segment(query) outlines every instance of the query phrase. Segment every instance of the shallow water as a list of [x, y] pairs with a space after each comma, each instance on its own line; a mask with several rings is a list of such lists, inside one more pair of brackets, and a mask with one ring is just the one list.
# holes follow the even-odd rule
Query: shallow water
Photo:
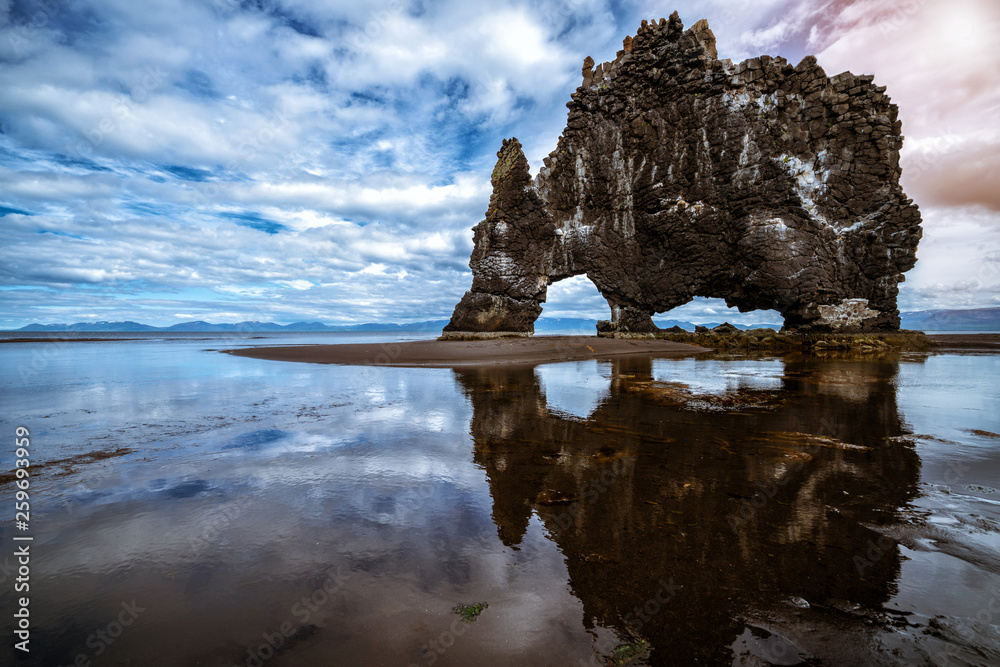
[[[81, 343], [19, 343], [0, 346], [4, 431], [23, 425], [32, 431], [30, 664], [117, 664], [148, 665], [469, 664], [600, 665], [634, 656], [630, 664], [986, 664], [1000, 662], [1000, 393], [1000, 356], [940, 354], [877, 360], [715, 357], [589, 361], [512, 368], [408, 369], [293, 364], [231, 357], [214, 350], [274, 340], [187, 336]], [[12, 520], [0, 527], [2, 609], [15, 609]], [[452, 607], [487, 602], [477, 621], [463, 623]], [[0, 498], [13, 519], [13, 485], [0, 485]], [[330, 342], [330, 335], [304, 335], [286, 340]], [[0, 632], [13, 637], [12, 615], [5, 612]], [[370, 335], [334, 338], [346, 342], [377, 339]]]

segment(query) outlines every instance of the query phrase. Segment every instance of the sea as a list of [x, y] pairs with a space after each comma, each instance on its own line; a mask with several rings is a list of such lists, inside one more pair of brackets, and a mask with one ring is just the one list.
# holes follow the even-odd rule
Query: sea
[[729, 355], [712, 353], [670, 358], [635, 356], [536, 365], [406, 368], [277, 362], [230, 356], [224, 351], [255, 345], [367, 342], [391, 345], [427, 334], [331, 333], [195, 334], [0, 334], [49, 341], [0, 343], [0, 431], [5, 439], [0, 477], [0, 598], [3, 665], [402, 665], [587, 665], [1000, 664], [1000, 354], [913, 352], [876, 356]]

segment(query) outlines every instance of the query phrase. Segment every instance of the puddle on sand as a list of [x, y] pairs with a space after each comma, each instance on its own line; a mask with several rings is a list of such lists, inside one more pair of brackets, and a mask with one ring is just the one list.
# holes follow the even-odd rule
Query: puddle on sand
[[[996, 559], [1000, 511], [996, 357], [978, 357], [974, 367], [955, 355], [877, 361], [716, 358], [593, 361], [535, 368], [398, 369], [304, 366], [192, 353], [187, 363], [216, 362], [221, 379], [214, 385], [201, 367], [188, 378], [174, 356], [157, 347], [140, 376], [153, 377], [168, 359], [173, 380], [156, 387], [143, 380], [129, 420], [117, 421], [104, 447], [135, 449], [126, 456], [88, 459], [96, 423], [115, 421], [128, 378], [94, 386], [88, 401], [76, 380], [44, 390], [66, 409], [42, 411], [30, 386], [16, 409], [28, 424], [52, 415], [49, 430], [61, 440], [49, 465], [74, 460], [66, 475], [40, 475], [32, 509], [38, 511], [32, 570], [32, 653], [26, 664], [69, 664], [80, 654], [98, 664], [207, 665], [393, 664], [403, 665], [526, 664], [971, 664], [996, 662], [1000, 572]], [[137, 615], [127, 627], [113, 625], [129, 609]], [[47, 437], [43, 431], [32, 441], [42, 454]], [[479, 614], [465, 619], [454, 610], [475, 607]], [[3, 503], [14, 490], [0, 485]]]

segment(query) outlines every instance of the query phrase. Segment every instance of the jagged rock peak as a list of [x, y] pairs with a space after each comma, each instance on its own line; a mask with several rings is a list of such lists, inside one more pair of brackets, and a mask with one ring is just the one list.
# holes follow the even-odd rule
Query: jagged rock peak
[[522, 146], [516, 137], [509, 140], [504, 139], [501, 150], [497, 152], [498, 160], [491, 176], [491, 183], [495, 189], [506, 177], [517, 178], [530, 181], [529, 168]]

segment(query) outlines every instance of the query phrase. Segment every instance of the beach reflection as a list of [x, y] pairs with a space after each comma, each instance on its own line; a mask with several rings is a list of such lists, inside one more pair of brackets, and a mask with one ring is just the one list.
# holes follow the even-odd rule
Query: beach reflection
[[[455, 370], [474, 407], [471, 430], [475, 443], [475, 461], [487, 471], [498, 535], [505, 545], [516, 547], [535, 513], [566, 558], [572, 592], [582, 601], [584, 625], [613, 627], [639, 651], [647, 641], [655, 664], [757, 659], [791, 665], [809, 655], [796, 636], [818, 616], [863, 635], [871, 621], [861, 610], [880, 609], [893, 594], [900, 567], [899, 547], [874, 529], [891, 522], [916, 493], [920, 466], [896, 405], [897, 362], [784, 362], [780, 375], [762, 384], [756, 374], [707, 390], [683, 384], [682, 362], [669, 362], [679, 371], [673, 382], [649, 359], [625, 358], [604, 364], [608, 393], [585, 419], [549, 409], [536, 368]], [[833, 653], [845, 657], [846, 646]]]
[[[1000, 659], [994, 611], [1000, 601], [999, 391], [1000, 356], [923, 355], [894, 359], [742, 358], [708, 354], [682, 358], [612, 358], [536, 366], [440, 369], [295, 364], [227, 356], [190, 341], [81, 342], [28, 382], [7, 375], [0, 383], [5, 407], [33, 432], [32, 494], [31, 655], [4, 654], [19, 664], [264, 665], [548, 665], [793, 664], [801, 661], [834, 664], [977, 664]], [[125, 604], [143, 610], [111, 643], [96, 633], [113, 631]], [[10, 345], [0, 351], [11, 369], [28, 362], [35, 351]], [[463, 624], [454, 606], [489, 603], [477, 620]], [[13, 486], [0, 484], [0, 502], [13, 506]], [[13, 609], [14, 590], [4, 584], [0, 604]], [[0, 633], [13, 637], [13, 616], [0, 620]], [[11, 545], [11, 522], [0, 526], [0, 541]], [[0, 553], [0, 569], [15, 564]]]

